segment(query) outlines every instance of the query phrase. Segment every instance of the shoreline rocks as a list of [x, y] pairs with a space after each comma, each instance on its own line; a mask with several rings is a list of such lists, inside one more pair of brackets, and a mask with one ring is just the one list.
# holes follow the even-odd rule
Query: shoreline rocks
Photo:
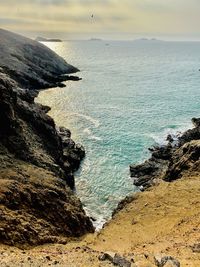
[[173, 137], [169, 135], [167, 138], [168, 144], [163, 146], [155, 146], [149, 149], [151, 152], [151, 157], [143, 163], [138, 165], [134, 164], [130, 165], [130, 173], [133, 180], [134, 185], [138, 186], [140, 189], [142, 191], [155, 184], [161, 179], [165, 181], [170, 182], [180, 178], [186, 170], [187, 171], [194, 170], [198, 171], [200, 168], [200, 160], [199, 162], [200, 154], [200, 118], [193, 118], [192, 121], [194, 125], [194, 128], [187, 130], [182, 135], [177, 137], [178, 141], [174, 143]]

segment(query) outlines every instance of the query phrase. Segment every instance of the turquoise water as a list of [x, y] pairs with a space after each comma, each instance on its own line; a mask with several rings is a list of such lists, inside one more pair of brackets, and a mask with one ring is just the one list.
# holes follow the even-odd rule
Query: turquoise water
[[60, 43], [50, 43], [46, 44], [69, 62], [81, 70], [79, 75], [84, 80], [77, 82], [66, 82], [67, 88], [56, 88], [41, 92], [39, 97], [39, 101], [52, 107], [50, 114], [55, 120], [58, 125], [63, 125], [70, 129], [74, 140], [83, 144], [86, 149], [87, 155], [79, 171], [76, 175], [76, 190], [83, 203], [88, 214], [96, 219], [95, 225], [99, 227], [110, 218], [112, 212], [121, 198], [136, 190], [129, 176], [129, 163], [139, 163], [149, 156], [147, 148], [156, 143], [163, 143], [168, 133], [182, 131], [191, 126], [190, 119], [195, 116], [199, 117], [200, 103], [200, 74], [198, 70], [200, 66], [200, 43], [180, 42], [166, 42], [146, 41], [140, 42], [71, 41]]

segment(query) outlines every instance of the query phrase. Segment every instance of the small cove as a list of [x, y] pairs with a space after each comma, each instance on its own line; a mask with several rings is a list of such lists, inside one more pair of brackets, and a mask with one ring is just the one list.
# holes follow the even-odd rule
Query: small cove
[[148, 147], [152, 146], [155, 142], [162, 143], [167, 135], [172, 132], [183, 131], [190, 126], [190, 119], [198, 115], [200, 103], [200, 75], [198, 71], [200, 48], [199, 43], [163, 42], [136, 42], [72, 41], [60, 43], [48, 43], [47, 45], [69, 62], [82, 70], [78, 75], [84, 79], [78, 82], [66, 82], [66, 88], [54, 88], [40, 93], [38, 101], [51, 107], [50, 114], [58, 125], [62, 125], [70, 129], [74, 140], [84, 145], [87, 155], [80, 169], [76, 174], [76, 186], [77, 194], [81, 199], [88, 214], [96, 219], [95, 225], [99, 227], [110, 218], [113, 210], [122, 198], [136, 190], [129, 176], [129, 164], [141, 162], [149, 156]]

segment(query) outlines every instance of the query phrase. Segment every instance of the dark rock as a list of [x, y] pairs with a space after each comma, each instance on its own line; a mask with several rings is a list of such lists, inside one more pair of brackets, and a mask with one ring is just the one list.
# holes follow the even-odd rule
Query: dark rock
[[186, 143], [176, 150], [173, 155], [172, 160], [170, 163], [165, 175], [163, 178], [164, 180], [169, 182], [175, 180], [179, 178], [181, 178], [183, 172], [193, 168], [193, 169], [197, 168], [196, 169], [198, 172], [200, 153], [200, 143], [199, 143], [195, 141], [191, 141]]
[[174, 140], [171, 134], [169, 134], [166, 139], [167, 142], [168, 140], [171, 144]]
[[160, 159], [161, 155], [159, 158], [159, 156], [155, 157], [155, 155], [150, 158], [150, 159], [145, 161], [144, 163], [137, 165], [131, 165], [130, 168], [130, 173], [133, 180], [134, 185], [135, 185], [142, 188], [142, 189], [146, 189], [152, 185], [154, 184], [154, 180], [159, 177], [161, 177], [167, 168], [168, 164], [168, 160], [164, 159]]
[[98, 259], [101, 261], [105, 261], [106, 259], [106, 255], [104, 254], [100, 254], [102, 255], [99, 255]]
[[64, 127], [60, 127], [56, 129], [58, 130], [57, 131], [60, 136], [63, 142], [64, 139], [65, 141], [65, 138], [70, 138], [71, 136], [71, 131], [68, 129]]
[[200, 127], [200, 118], [192, 118], [192, 122], [195, 127]]
[[188, 142], [192, 141], [193, 140], [199, 140], [200, 138], [200, 128], [198, 127], [199, 128], [195, 128], [187, 130], [179, 139], [179, 146], [181, 146]]
[[67, 80], [78, 81], [83, 79], [77, 76], [73, 76], [71, 75], [67, 77]]
[[166, 263], [172, 263], [170, 264], [174, 267], [180, 267], [180, 262], [178, 260], [171, 256], [166, 256], [162, 257], [160, 256], [156, 256], [154, 257], [155, 265], [158, 267], [164, 267]]
[[97, 219], [93, 217], [90, 216], [91, 221], [95, 222]]
[[131, 262], [130, 262], [123, 257], [116, 253], [112, 252], [107, 252], [105, 253], [104, 253], [100, 255], [99, 255], [98, 259], [101, 261], [103, 261], [107, 260], [114, 264], [115, 266], [124, 267], [131, 267]]
[[113, 264], [120, 267], [131, 267], [131, 262], [130, 262], [123, 257], [122, 258], [119, 254], [115, 254], [114, 258], [113, 259]]
[[200, 243], [196, 244], [195, 244], [191, 246], [191, 248], [194, 253], [200, 253]]
[[102, 261], [109, 260], [107, 261], [113, 262], [113, 257], [114, 259], [115, 253], [113, 252], [104, 252], [106, 253], [101, 253], [103, 254], [99, 255], [99, 260]]

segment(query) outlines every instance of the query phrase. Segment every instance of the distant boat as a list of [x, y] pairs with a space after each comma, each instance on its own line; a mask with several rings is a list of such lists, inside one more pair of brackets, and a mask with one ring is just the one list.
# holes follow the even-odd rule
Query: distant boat
[[39, 42], [62, 42], [62, 40], [55, 38], [48, 39], [48, 38], [41, 37], [37, 37], [35, 40]]

